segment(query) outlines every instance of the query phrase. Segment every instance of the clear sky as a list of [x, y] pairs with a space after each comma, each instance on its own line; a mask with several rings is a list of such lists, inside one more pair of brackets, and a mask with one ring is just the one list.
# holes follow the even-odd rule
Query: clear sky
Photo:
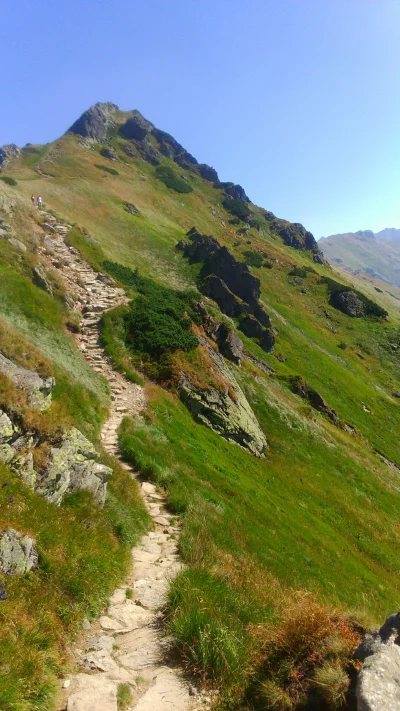
[[212, 164], [222, 179], [241, 183], [252, 200], [284, 218], [303, 223], [318, 237], [338, 232], [400, 226], [400, 0], [1, 0], [0, 47], [0, 143], [44, 143], [59, 137], [84, 110], [97, 101], [111, 100], [125, 110], [136, 108], [160, 128], [173, 134], [199, 161]]

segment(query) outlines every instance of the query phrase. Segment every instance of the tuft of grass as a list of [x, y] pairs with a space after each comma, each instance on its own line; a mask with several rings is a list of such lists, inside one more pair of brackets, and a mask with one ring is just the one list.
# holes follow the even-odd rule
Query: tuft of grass
[[117, 689], [117, 701], [118, 711], [126, 711], [133, 702], [133, 698], [130, 685], [127, 683], [119, 683]]
[[350, 683], [350, 679], [344, 668], [337, 662], [325, 661], [323, 665], [316, 670], [312, 680], [312, 684], [315, 688], [317, 692], [326, 703], [328, 708], [334, 710], [342, 707], [346, 700], [346, 696], [349, 690]]
[[126, 597], [127, 599], [132, 600], [134, 596], [134, 593], [132, 589], [130, 588], [126, 588]]

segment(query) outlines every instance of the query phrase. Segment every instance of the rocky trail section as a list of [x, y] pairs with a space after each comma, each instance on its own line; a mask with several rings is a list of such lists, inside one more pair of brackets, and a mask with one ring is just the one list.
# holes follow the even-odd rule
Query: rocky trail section
[[[81, 643], [82, 648], [74, 651], [74, 661], [79, 673], [64, 681], [58, 708], [69, 711], [118, 711], [118, 695], [122, 688], [132, 696], [126, 710], [151, 711], [193, 711], [209, 708], [209, 698], [197, 693], [195, 688], [185, 681], [179, 669], [171, 660], [171, 640], [163, 635], [163, 621], [160, 609], [168, 589], [169, 581], [181, 568], [177, 545], [179, 528], [165, 509], [163, 496], [157, 493], [155, 486], [146, 482], [141, 484], [141, 490], [155, 528], [148, 533], [132, 551], [133, 571], [123, 586], [114, 591], [105, 614], [91, 624], [86, 622], [87, 633]], [[57, 269], [74, 301], [73, 308], [82, 313], [81, 332], [76, 336], [79, 348], [94, 370], [104, 376], [110, 384], [112, 402], [110, 416], [101, 433], [103, 445], [106, 451], [119, 458], [117, 430], [125, 414], [139, 414], [146, 404], [142, 387], [129, 382], [113, 369], [99, 342], [99, 326], [102, 313], [126, 301], [124, 291], [116, 286], [109, 277], [97, 273], [81, 259], [78, 252], [64, 241], [70, 225], [63, 224], [47, 212], [42, 211], [38, 214], [44, 221], [45, 238], [39, 250], [45, 266]], [[129, 465], [122, 463], [122, 467], [134, 474]]]

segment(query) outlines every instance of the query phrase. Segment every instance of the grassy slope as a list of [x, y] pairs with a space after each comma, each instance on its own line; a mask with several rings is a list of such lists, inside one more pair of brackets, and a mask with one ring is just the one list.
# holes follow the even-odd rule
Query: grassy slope
[[[110, 164], [96, 152], [80, 148], [74, 138], [67, 137], [46, 149], [48, 157], [57, 150], [55, 163], [39, 163], [44, 175], [38, 175], [31, 155], [7, 172], [19, 182], [16, 188], [6, 187], [7, 194], [17, 194], [28, 203], [31, 192], [42, 194], [46, 203], [65, 218], [85, 228], [110, 259], [135, 267], [163, 283], [179, 287], [195, 285], [197, 271], [172, 248], [194, 223], [200, 231], [214, 235], [240, 258], [245, 249], [260, 250], [273, 262], [273, 269], [254, 269], [262, 284], [262, 298], [278, 332], [275, 352], [284, 354], [285, 363], [263, 353], [250, 339], [244, 339], [248, 349], [275, 369], [277, 375], [267, 379], [256, 369], [246, 366], [238, 373], [271, 445], [266, 460], [259, 461], [193, 422], [176, 398], [153, 386], [150, 393], [149, 422], [140, 426], [129, 421], [124, 425], [122, 439], [126, 452], [144, 472], [167, 485], [172, 507], [185, 514], [181, 550], [192, 566], [175, 584], [172, 600], [173, 628], [195, 667], [218, 669], [219, 676], [229, 677], [233, 669], [246, 668], [249, 658], [248, 623], [261, 621], [277, 612], [265, 588], [277, 579], [282, 586], [309, 588], [329, 603], [360, 611], [376, 623], [397, 606], [400, 562], [398, 517], [399, 495], [395, 473], [378, 459], [375, 448], [400, 465], [397, 443], [400, 415], [398, 402], [391, 394], [399, 388], [399, 358], [388, 344], [399, 340], [397, 303], [376, 291], [373, 297], [391, 312], [388, 324], [349, 318], [329, 306], [327, 289], [317, 276], [332, 273], [321, 265], [304, 280], [305, 294], [287, 275], [293, 265], [310, 265], [308, 256], [288, 248], [265, 227], [262, 232], [239, 236], [221, 205], [221, 192], [184, 170], [195, 191], [178, 196], [156, 179], [154, 167], [129, 160], [111, 164], [120, 174], [114, 177], [94, 167], [95, 163]], [[352, 437], [318, 415], [315, 423], [306, 404], [288, 391], [284, 377], [299, 374], [358, 432]], [[218, 643], [231, 660], [222, 671], [204, 643], [204, 631], [213, 619], [218, 629], [232, 629], [237, 642]], [[182, 595], [187, 579], [203, 600], [204, 620], [190, 595]], [[252, 563], [264, 581], [262, 594], [244, 580], [244, 573], [252, 580]], [[133, 202], [140, 210], [140, 216], [131, 216], [123, 209], [123, 201]], [[235, 577], [232, 559], [243, 561], [243, 574]], [[192, 634], [192, 652], [186, 651]], [[211, 206], [218, 212], [218, 219], [211, 214]]]

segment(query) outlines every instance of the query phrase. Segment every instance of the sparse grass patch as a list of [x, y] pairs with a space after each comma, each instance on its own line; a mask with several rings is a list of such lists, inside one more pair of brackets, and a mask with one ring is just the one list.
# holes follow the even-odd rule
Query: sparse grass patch
[[118, 711], [126, 711], [133, 702], [133, 698], [130, 685], [126, 683], [119, 683], [117, 689], [117, 701]]

